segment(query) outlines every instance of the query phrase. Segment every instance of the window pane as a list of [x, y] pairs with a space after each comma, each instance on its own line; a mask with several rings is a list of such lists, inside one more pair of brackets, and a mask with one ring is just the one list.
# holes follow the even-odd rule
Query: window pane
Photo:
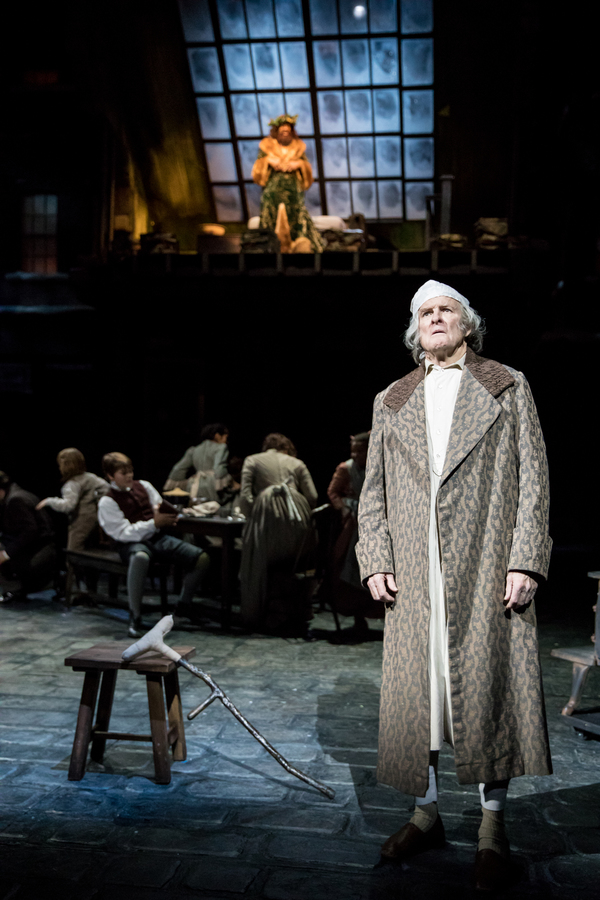
[[28, 196], [24, 198], [24, 212], [27, 214], [31, 214], [34, 212], [34, 208], [35, 198], [32, 196]]
[[348, 182], [327, 182], [325, 186], [328, 210], [328, 215], [337, 215], [343, 218], [350, 216], [351, 214], [350, 191]]
[[433, 145], [433, 138], [406, 138], [404, 141], [404, 170], [406, 178], [422, 178], [433, 177], [434, 172]]
[[424, 33], [432, 31], [433, 27], [433, 15], [432, 0], [402, 0], [401, 5], [401, 27], [402, 33]]
[[304, 27], [301, 0], [275, 0], [275, 9], [278, 33], [280, 37], [295, 37], [304, 35]]
[[281, 61], [283, 73], [283, 80], [285, 88], [292, 88], [309, 87], [309, 82], [308, 69], [306, 55], [306, 48], [304, 42], [285, 42], [280, 44]]
[[320, 129], [322, 134], [331, 134], [340, 133], [346, 131], [342, 91], [334, 92], [319, 92], [317, 96], [319, 113]]
[[375, 139], [376, 147], [376, 154], [377, 174], [379, 177], [400, 176], [402, 173], [401, 168], [400, 137], [378, 137]]
[[380, 218], [403, 218], [402, 185], [400, 181], [378, 181], [379, 214]]
[[310, 0], [311, 31], [313, 35], [334, 34], [338, 34], [338, 26], [336, 4], [330, 0]]
[[247, 44], [237, 44], [233, 45], [224, 45], [223, 49], [229, 86], [231, 90], [239, 89], [246, 90], [254, 88], [254, 78], [253, 78], [249, 47]]
[[290, 115], [294, 115], [298, 114], [299, 118], [295, 127], [299, 136], [314, 134], [314, 128], [311, 98], [310, 93], [290, 93], [285, 95], [286, 112]]
[[57, 201], [58, 199], [56, 195], [46, 195], [46, 211], [49, 216], [56, 215], [57, 213]]
[[259, 149], [259, 142], [255, 140], [249, 141], [238, 141], [238, 150], [240, 158], [242, 170], [242, 177], [247, 180], [251, 180], [252, 176], [252, 169], [257, 157]]
[[223, 143], [209, 144], [205, 144], [205, 152], [211, 181], [237, 181], [237, 175], [232, 143]]
[[403, 94], [403, 131], [405, 134], [428, 133], [433, 132], [433, 91], [405, 91]]
[[399, 92], [396, 90], [373, 90], [374, 108], [375, 132], [400, 132]]
[[325, 177], [333, 177], [335, 178], [348, 177], [348, 164], [347, 157], [346, 138], [338, 138], [334, 139], [324, 139], [322, 142], [322, 151], [323, 165]]
[[34, 200], [34, 212], [39, 215], [44, 215], [46, 211], [46, 195], [35, 195]]
[[367, 0], [339, 0], [340, 21], [341, 25], [341, 32], [345, 34], [350, 33], [365, 33], [368, 27], [367, 6]]
[[258, 95], [260, 113], [261, 133], [267, 135], [270, 130], [269, 121], [280, 116], [284, 113], [284, 102], [282, 93], [267, 93]]
[[248, 213], [249, 218], [260, 215], [260, 205], [262, 189], [259, 185], [252, 183], [248, 183], [244, 185], [245, 190]]
[[244, 136], [257, 135], [261, 134], [262, 130], [259, 123], [256, 95], [252, 94], [239, 94], [231, 96], [231, 100], [234, 118], [236, 132], [238, 136]]
[[347, 122], [348, 132], [352, 133], [361, 132], [373, 132], [371, 96], [371, 90], [356, 90], [345, 92], [346, 104]]
[[217, 212], [217, 217], [220, 222], [237, 222], [242, 221], [243, 215], [240, 191], [239, 186], [213, 186], [213, 195]]
[[252, 44], [252, 52], [257, 88], [281, 88], [281, 77], [277, 44], [273, 43], [261, 43], [259, 44]]
[[318, 166], [316, 152], [315, 140], [310, 138], [305, 140], [306, 148], [306, 156], [312, 168], [313, 178], [318, 178]]
[[236, 38], [243, 38], [247, 37], [247, 33], [244, 15], [243, 3], [238, 0], [217, 0], [217, 4], [221, 33], [222, 37], [227, 39]]
[[314, 183], [305, 193], [304, 197], [306, 206], [308, 211], [311, 216], [317, 216], [322, 214], [322, 209], [321, 205], [320, 192], [318, 183]]
[[360, 177], [372, 177], [375, 175], [373, 146], [373, 138], [350, 138], [349, 143], [350, 173], [353, 178]]
[[47, 235], [56, 235], [57, 218], [55, 214], [53, 215], [49, 215], [45, 217], [45, 225], [44, 230]]
[[250, 36], [254, 38], [267, 38], [276, 36], [275, 25], [271, 0], [246, 0], [246, 12]]
[[369, 12], [370, 28], [371, 32], [391, 32], [396, 31], [397, 25], [396, 4], [396, 0], [370, 0], [369, 5]]
[[373, 181], [361, 181], [352, 183], [352, 196], [354, 213], [362, 213], [367, 218], [377, 218], [376, 183]]
[[191, 72], [194, 89], [197, 92], [218, 92], [222, 91], [222, 83], [216, 49], [213, 47], [209, 48], [195, 48], [188, 51]]
[[208, 0], [179, 0], [179, 4], [186, 41], [192, 42], [199, 41], [212, 41], [214, 38], [212, 25], [208, 5]]
[[201, 126], [202, 135], [204, 139], [226, 138], [230, 138], [230, 132], [225, 101], [223, 97], [206, 97], [197, 99], [197, 105]]
[[434, 193], [433, 182], [426, 182], [424, 183], [410, 183], [405, 185], [406, 203], [406, 218], [409, 220], [422, 220], [426, 218], [426, 196]]
[[335, 41], [316, 41], [313, 45], [316, 85], [325, 87], [341, 85], [342, 81], [339, 48], [339, 42]]
[[372, 84], [396, 84], [399, 80], [398, 57], [398, 51], [397, 40], [392, 38], [384, 38], [382, 39], [376, 39], [371, 41], [373, 78]]
[[402, 81], [405, 86], [422, 85], [428, 85], [433, 83], [433, 39], [411, 39], [401, 41], [402, 63]]
[[344, 80], [344, 84], [348, 86], [357, 85], [369, 85], [371, 81], [368, 44], [366, 40], [346, 40], [342, 42], [342, 49]]

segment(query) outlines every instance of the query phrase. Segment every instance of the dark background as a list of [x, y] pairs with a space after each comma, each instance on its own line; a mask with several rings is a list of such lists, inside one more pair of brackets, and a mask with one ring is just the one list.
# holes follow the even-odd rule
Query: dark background
[[[0, 267], [5, 274], [21, 268], [20, 223], [22, 196], [36, 192], [59, 194], [59, 267], [70, 279], [51, 283], [3, 280], [0, 286], [0, 401], [2, 413], [0, 468], [41, 496], [60, 490], [55, 455], [64, 446], [78, 446], [98, 473], [103, 452], [119, 449], [133, 457], [137, 474], [161, 486], [172, 464], [198, 437], [202, 424], [217, 420], [229, 424], [231, 453], [242, 456], [259, 450], [263, 436], [274, 429], [289, 434], [313, 474], [322, 500], [335, 465], [347, 456], [349, 434], [369, 428], [373, 395], [413, 366], [401, 342], [411, 296], [425, 277], [243, 277], [137, 272], [109, 264], [106, 240], [106, 195], [127, 157], [133, 160], [145, 196], [157, 222], [183, 236], [213, 217], [202, 176], [202, 154], [176, 4], [170, 0], [136, 2], [21, 4], [15, 9], [17, 24], [3, 29], [2, 86], [5, 128], [1, 139]], [[471, 236], [478, 216], [508, 216], [510, 234], [528, 236], [528, 247], [504, 274], [447, 277], [485, 317], [488, 331], [483, 353], [524, 371], [533, 387], [547, 441], [552, 481], [552, 532], [555, 550], [548, 602], [556, 608], [586, 604], [591, 592], [584, 573], [600, 566], [597, 473], [598, 254], [599, 104], [594, 23], [585, 6], [556, 16], [544, 2], [490, 4], [437, 2], [435, 9], [436, 172], [455, 174], [452, 230]], [[180, 211], [170, 204], [161, 176], [180, 150], [165, 149], [165, 134], [185, 132], [179, 163], [196, 150], [197, 208]]]

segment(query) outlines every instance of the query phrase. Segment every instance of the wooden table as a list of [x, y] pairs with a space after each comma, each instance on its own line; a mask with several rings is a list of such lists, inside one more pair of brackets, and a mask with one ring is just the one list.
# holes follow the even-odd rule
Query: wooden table
[[235, 538], [242, 535], [245, 520], [215, 516], [200, 517], [194, 516], [184, 516], [177, 522], [176, 531], [222, 538], [221, 582], [222, 620], [223, 628], [229, 628], [229, 620], [232, 603], [235, 595], [238, 572], [235, 562]]
[[[77, 651], [65, 660], [65, 665], [85, 674], [71, 759], [68, 780], [81, 780], [84, 776], [88, 745], [91, 741], [91, 760], [102, 762], [106, 743], [108, 739], [152, 742], [156, 779], [157, 784], [169, 784], [171, 777], [168, 747], [172, 748], [173, 758], [178, 761], [186, 760], [186, 746], [177, 668], [171, 659], [156, 652], [149, 652], [135, 661], [126, 662], [120, 657], [131, 642], [112, 642], [98, 644], [86, 649]], [[146, 676], [151, 735], [141, 735], [108, 731], [117, 676], [120, 669], [129, 669]], [[188, 659], [195, 655], [195, 647], [173, 647], [183, 658]], [[99, 687], [100, 691], [95, 725], [93, 721]], [[164, 693], [167, 701], [166, 711]]]
[[593, 641], [584, 646], [552, 648], [551, 655], [571, 662], [573, 667], [571, 695], [561, 714], [563, 719], [573, 726], [580, 736], [584, 736], [588, 732], [593, 734], [600, 735], [600, 707], [583, 710], [578, 709], [589, 670], [600, 668], [599, 652], [600, 644], [600, 571], [587, 572], [589, 577], [597, 581], [597, 602], [594, 608], [595, 617]]

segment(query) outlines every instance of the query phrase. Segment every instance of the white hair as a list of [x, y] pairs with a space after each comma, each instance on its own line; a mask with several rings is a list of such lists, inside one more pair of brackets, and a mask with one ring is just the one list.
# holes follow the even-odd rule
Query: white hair
[[[461, 317], [459, 326], [465, 337], [467, 345], [477, 353], [481, 351], [483, 344], [483, 337], [485, 333], [484, 321], [472, 307], [466, 307], [462, 303], [460, 309]], [[404, 342], [410, 351], [415, 363], [419, 364], [425, 353], [420, 341], [419, 328], [419, 310], [413, 313], [409, 325], [404, 334]]]

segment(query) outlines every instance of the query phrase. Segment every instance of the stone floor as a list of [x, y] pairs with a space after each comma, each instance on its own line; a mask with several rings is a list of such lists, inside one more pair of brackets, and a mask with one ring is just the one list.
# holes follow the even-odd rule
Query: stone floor
[[[214, 704], [187, 726], [188, 760], [174, 765], [171, 785], [154, 785], [150, 744], [109, 743], [104, 768], [90, 764], [82, 782], [68, 782], [67, 771], [83, 675], [65, 668], [62, 661], [72, 651], [101, 641], [125, 639], [125, 611], [79, 607], [69, 610], [47, 597], [1, 609], [0, 668], [0, 900], [36, 900], [50, 893], [65, 900], [185, 900], [195, 898], [267, 898], [271, 900], [373, 900], [468, 897], [479, 812], [477, 787], [457, 785], [450, 752], [443, 754], [440, 767], [441, 805], [449, 842], [444, 850], [425, 854], [400, 867], [378, 866], [380, 842], [409, 819], [412, 799], [375, 783], [381, 625], [371, 641], [357, 646], [334, 646], [326, 639], [333, 626], [330, 614], [319, 614], [314, 623], [322, 638], [315, 643], [196, 630], [173, 634], [171, 642], [193, 643], [198, 650], [194, 662], [211, 673], [241, 710], [292, 763], [336, 789], [333, 802], [286, 773], [220, 704]], [[507, 817], [513, 852], [513, 885], [501, 895], [512, 898], [600, 896], [589, 887], [600, 883], [600, 742], [579, 740], [557, 715], [570, 690], [570, 665], [550, 657], [551, 647], [589, 638], [582, 628], [549, 621], [541, 626], [542, 657], [555, 775], [544, 778], [521, 778], [512, 782]], [[133, 672], [119, 673], [112, 728], [148, 732], [145, 682]], [[181, 676], [184, 710], [190, 710], [207, 695], [202, 683], [184, 671]], [[600, 683], [592, 672], [587, 702], [597, 701]], [[149, 625], [159, 617], [149, 613]]]

